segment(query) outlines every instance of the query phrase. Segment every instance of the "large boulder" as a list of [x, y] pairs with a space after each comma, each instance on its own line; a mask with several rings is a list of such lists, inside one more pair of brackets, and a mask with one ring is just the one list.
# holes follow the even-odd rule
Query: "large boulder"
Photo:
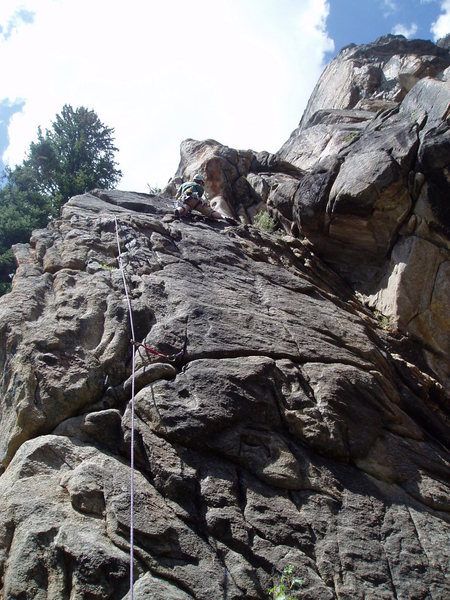
[[413, 336], [423, 344], [429, 365], [438, 376], [448, 382], [448, 355], [450, 344], [450, 324], [445, 306], [448, 294], [449, 250], [449, 176], [450, 54], [445, 44], [437, 45], [419, 40], [409, 41], [401, 36], [385, 36], [372, 44], [346, 47], [325, 70], [314, 91], [298, 128], [278, 152], [280, 158], [306, 171], [291, 199], [295, 224], [292, 228], [313, 243], [317, 253], [348, 281], [366, 303], [390, 321], [390, 325]]
[[336, 109], [340, 110], [353, 109], [359, 110], [362, 106], [367, 110], [376, 112], [391, 105], [402, 101], [406, 94], [424, 77], [437, 78], [448, 66], [448, 49], [426, 40], [409, 40], [401, 35], [386, 35], [371, 43], [357, 46], [352, 44], [342, 49], [338, 55], [325, 69], [319, 80], [304, 112], [300, 124], [302, 128], [307, 128], [318, 111], [325, 109]]
[[410, 90], [424, 77], [439, 78], [449, 65], [448, 49], [423, 40], [408, 40], [402, 36], [387, 35], [370, 44], [357, 46], [352, 44], [341, 50], [337, 57], [325, 68], [312, 94], [298, 127], [278, 152], [280, 158], [304, 170], [311, 170], [326, 157], [337, 153], [380, 112], [396, 108]]

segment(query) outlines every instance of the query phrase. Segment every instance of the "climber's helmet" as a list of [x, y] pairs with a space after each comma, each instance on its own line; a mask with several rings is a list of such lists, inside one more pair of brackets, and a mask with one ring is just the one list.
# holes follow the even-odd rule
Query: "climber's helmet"
[[194, 182], [203, 186], [204, 186], [205, 182], [205, 178], [199, 173], [198, 173], [194, 176], [193, 180]]

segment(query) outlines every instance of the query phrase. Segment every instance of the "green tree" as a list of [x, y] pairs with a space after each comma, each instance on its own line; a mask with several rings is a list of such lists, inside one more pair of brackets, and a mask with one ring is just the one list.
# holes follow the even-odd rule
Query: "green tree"
[[52, 128], [43, 134], [39, 127], [38, 134], [38, 141], [31, 144], [28, 156], [21, 168], [29, 171], [36, 184], [35, 191], [52, 197], [53, 205], [57, 210], [71, 197], [97, 187], [104, 189], [110, 189], [118, 183], [122, 175], [114, 159], [115, 153], [118, 149], [114, 146], [113, 134], [115, 130], [104, 125], [95, 112], [84, 107], [80, 107], [74, 110], [70, 105], [65, 105], [52, 124]]
[[51, 211], [48, 198], [31, 190], [23, 191], [10, 180], [0, 191], [0, 296], [10, 290], [11, 277], [16, 268], [11, 247], [14, 244], [28, 241], [31, 233], [34, 229], [46, 226]]
[[114, 130], [104, 125], [94, 111], [81, 107], [74, 110], [70, 105], [65, 105], [45, 135], [38, 128], [38, 141], [31, 143], [27, 157], [22, 164], [5, 172], [5, 184], [0, 189], [0, 296], [9, 290], [11, 278], [15, 268], [11, 245], [21, 242], [27, 242], [33, 229], [46, 226], [49, 220], [58, 216], [60, 208], [70, 197], [97, 187], [109, 189], [117, 184], [122, 174], [113, 158], [117, 149], [114, 145], [113, 134]]

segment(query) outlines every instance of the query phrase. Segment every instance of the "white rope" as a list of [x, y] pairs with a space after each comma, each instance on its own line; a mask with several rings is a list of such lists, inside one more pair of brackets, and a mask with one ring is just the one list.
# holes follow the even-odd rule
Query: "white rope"
[[[130, 468], [131, 472], [130, 477], [130, 591], [129, 600], [133, 600], [134, 569], [133, 565], [134, 561], [134, 414], [135, 378], [135, 354], [136, 350], [134, 344], [132, 347], [132, 373], [131, 378], [132, 382], [131, 391], [131, 429], [130, 452]], [[117, 219], [114, 215], [116, 231], [116, 237], [118, 249], [118, 258], [119, 268], [121, 272], [128, 308], [132, 340], [135, 340], [132, 310], [123, 265], [120, 244]]]

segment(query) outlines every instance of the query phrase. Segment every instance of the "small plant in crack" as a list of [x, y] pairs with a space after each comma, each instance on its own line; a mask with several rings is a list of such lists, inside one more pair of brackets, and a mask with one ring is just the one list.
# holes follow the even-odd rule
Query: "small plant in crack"
[[374, 314], [375, 318], [379, 321], [381, 327], [387, 331], [391, 331], [395, 330], [395, 327], [391, 319], [387, 316], [383, 314], [379, 311], [375, 309]]
[[356, 137], [360, 135], [359, 133], [354, 131], [349, 134], [344, 138], [344, 142], [348, 143], [349, 142], [353, 140]]
[[269, 595], [272, 600], [294, 600], [299, 597], [295, 593], [303, 584], [303, 579], [294, 576], [293, 571], [293, 564], [289, 564], [283, 569], [279, 583], [274, 583], [273, 587], [269, 591]]
[[253, 226], [263, 231], [269, 232], [273, 232], [276, 226], [275, 222], [270, 216], [268, 212], [262, 210], [255, 214], [253, 221]]

